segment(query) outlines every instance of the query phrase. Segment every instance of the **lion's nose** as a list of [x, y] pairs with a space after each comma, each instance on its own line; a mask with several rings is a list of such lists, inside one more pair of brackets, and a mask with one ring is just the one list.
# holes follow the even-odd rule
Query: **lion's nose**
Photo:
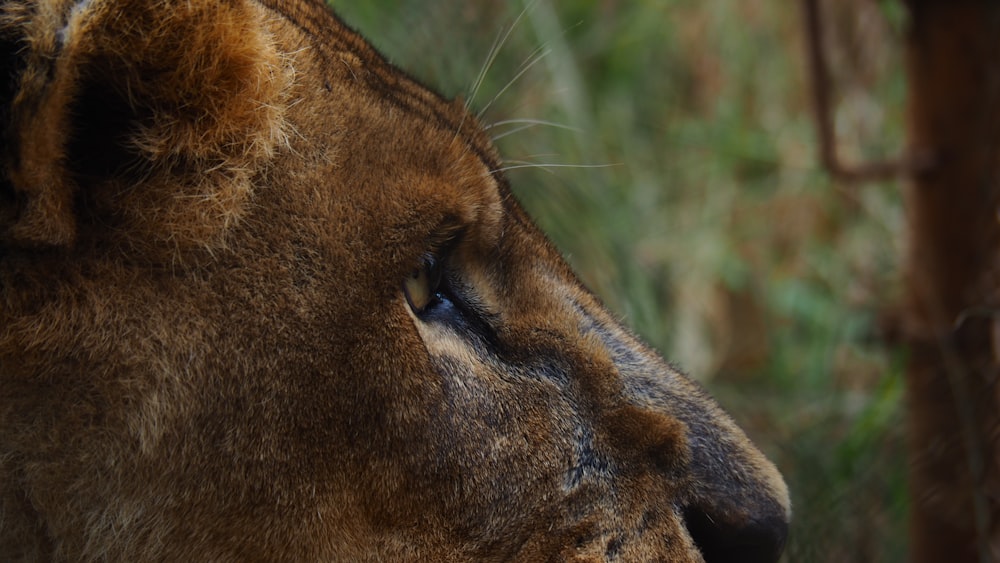
[[788, 531], [788, 523], [782, 512], [759, 516], [737, 525], [721, 517], [697, 508], [687, 508], [684, 513], [685, 522], [691, 536], [707, 563], [772, 563], [778, 560], [783, 550]]

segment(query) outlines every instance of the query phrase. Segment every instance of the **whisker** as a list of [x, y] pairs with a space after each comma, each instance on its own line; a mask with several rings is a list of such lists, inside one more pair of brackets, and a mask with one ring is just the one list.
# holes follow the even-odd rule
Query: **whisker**
[[548, 44], [542, 43], [536, 47], [533, 51], [526, 56], [519, 66], [517, 70], [521, 70], [534, 58], [543, 50], [548, 49]]
[[495, 126], [514, 124], [521, 124], [521, 126], [510, 129], [492, 137], [492, 141], [496, 141], [509, 135], [537, 126], [545, 126], [572, 131], [579, 133], [583, 130], [574, 127], [559, 123], [541, 120], [525, 119], [508, 120], [500, 121], [485, 127], [487, 130]]
[[[539, 61], [535, 60], [539, 57], [544, 58], [548, 53], [541, 54], [543, 50], [547, 50], [548, 48], [546, 44], [541, 44], [528, 55], [524, 59], [517, 68], [516, 71], [519, 75], [524, 73], [529, 68]], [[479, 112], [479, 116], [482, 116], [485, 112], [485, 108]], [[511, 85], [509, 84], [503, 89], [505, 90]], [[518, 77], [516, 77], [511, 82], [516, 81]], [[493, 100], [489, 103], [492, 104]]]
[[517, 127], [491, 137], [491, 141], [495, 143], [496, 142], [503, 138], [521, 131], [529, 129], [536, 126], [535, 124], [528, 124], [520, 127]]
[[517, 118], [513, 119], [501, 120], [483, 126], [484, 130], [488, 130], [500, 126], [512, 124], [524, 124], [543, 125], [572, 130], [580, 133], [582, 130], [575, 127], [557, 122], [548, 121], [529, 118]]
[[485, 78], [499, 54], [500, 51], [524, 17], [534, 5], [536, 0], [526, 3], [522, 10], [511, 24], [505, 29], [501, 29], [497, 35], [487, 55], [487, 58], [479, 73], [467, 98], [466, 103], [467, 108], [473, 102], [485, 80]]
[[473, 83], [472, 87], [465, 100], [466, 109], [469, 109], [484, 81], [485, 77], [495, 60], [498, 54], [500, 46], [510, 33], [510, 29], [506, 30], [507, 35], [500, 36], [505, 32], [502, 28], [495, 38], [493, 43], [488, 51], [486, 59]]
[[490, 171], [491, 173], [504, 172], [510, 170], [526, 168], [538, 168], [551, 173], [555, 173], [550, 169], [557, 168], [579, 168], [583, 169], [606, 168], [621, 166], [624, 164], [622, 163], [594, 164], [593, 165], [575, 164], [545, 163], [533, 163], [521, 161], [509, 161], [507, 162], [521, 163], [508, 166], [504, 166]]
[[520, 22], [528, 12], [534, 5], [537, 0], [532, 0], [524, 5], [524, 7], [512, 23], [504, 30], [502, 28], [495, 38], [487, 55], [487, 58], [480, 70], [473, 84], [471, 91], [466, 98], [465, 105], [467, 112], [464, 114], [455, 131], [454, 142], [458, 139], [466, 120], [466, 116], [471, 114], [471, 106], [484, 82], [488, 72], [492, 67], [500, 51]]
[[521, 70], [502, 88], [496, 94], [477, 114], [477, 118], [481, 118], [490, 107], [494, 103], [529, 70], [535, 65], [546, 57], [551, 52], [547, 47], [522, 66]]

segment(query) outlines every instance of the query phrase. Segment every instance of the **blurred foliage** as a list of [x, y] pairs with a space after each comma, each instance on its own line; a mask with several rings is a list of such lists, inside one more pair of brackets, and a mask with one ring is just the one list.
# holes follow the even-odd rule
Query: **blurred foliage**
[[[516, 194], [593, 290], [637, 332], [703, 382], [780, 467], [792, 490], [795, 514], [786, 561], [902, 561], [905, 557], [905, 465], [903, 452], [901, 358], [879, 343], [878, 317], [896, 299], [903, 218], [898, 184], [847, 186], [832, 182], [817, 165], [800, 15], [789, 2], [699, 0], [541, 0], [522, 2], [435, 0], [334, 0], [334, 7], [400, 67], [449, 96], [463, 96], [497, 140]], [[906, 11], [894, 0], [840, 0], [824, 4], [824, 21], [836, 93], [836, 133], [841, 156], [849, 162], [890, 156], [902, 147], [905, 84], [900, 53]]]

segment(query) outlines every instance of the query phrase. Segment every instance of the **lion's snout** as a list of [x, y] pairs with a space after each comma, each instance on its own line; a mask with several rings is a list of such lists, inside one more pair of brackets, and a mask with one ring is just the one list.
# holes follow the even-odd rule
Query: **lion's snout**
[[768, 563], [777, 561], [781, 554], [787, 537], [789, 524], [786, 516], [776, 507], [767, 514], [757, 515], [746, 521], [736, 523], [728, 521], [722, 516], [712, 511], [690, 507], [684, 510], [684, 520], [689, 533], [705, 559], [706, 563]]
[[604, 402], [600, 424], [616, 459], [635, 459], [634, 466], [626, 468], [619, 477], [627, 478], [630, 472], [644, 473], [657, 480], [665, 494], [676, 506], [681, 524], [706, 563], [776, 561], [782, 553], [788, 532], [790, 505], [787, 488], [778, 471], [699, 385], [678, 372], [597, 306], [583, 298], [573, 304], [582, 338], [603, 349], [605, 362], [587, 364], [597, 369], [580, 369], [576, 375], [593, 402]]

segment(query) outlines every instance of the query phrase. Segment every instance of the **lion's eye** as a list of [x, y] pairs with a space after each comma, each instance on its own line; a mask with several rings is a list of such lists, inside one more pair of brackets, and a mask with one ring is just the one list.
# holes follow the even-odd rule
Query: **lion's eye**
[[407, 301], [414, 313], [421, 314], [440, 300], [439, 290], [442, 274], [439, 262], [432, 257], [426, 257], [421, 266], [412, 272], [404, 281], [403, 288]]

